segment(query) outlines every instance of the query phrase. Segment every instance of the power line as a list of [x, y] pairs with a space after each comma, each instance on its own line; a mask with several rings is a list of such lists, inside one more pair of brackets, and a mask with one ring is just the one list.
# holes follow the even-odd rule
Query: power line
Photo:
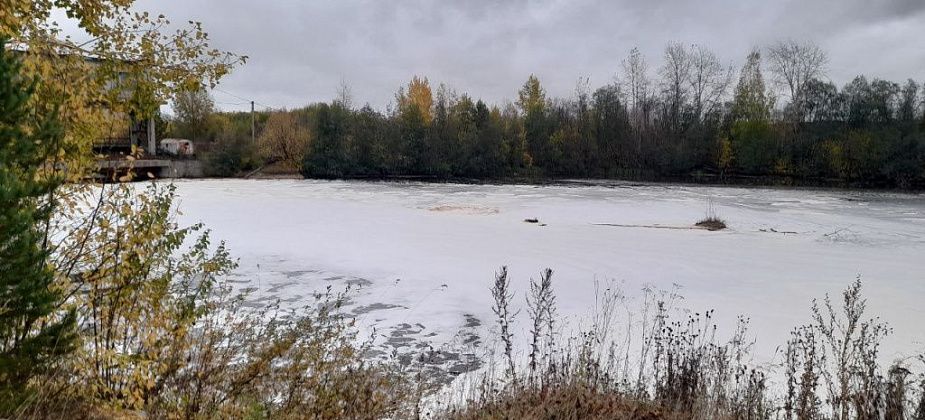
[[249, 102], [229, 102], [217, 101], [213, 101], [214, 103], [224, 105], [237, 106], [249, 104]]
[[267, 105], [258, 101], [241, 96], [218, 88], [214, 88], [213, 90], [233, 97], [239, 99], [245, 102], [240, 103], [232, 104], [228, 105], [244, 105], [253, 103], [262, 107], [266, 108], [268, 110], [281, 109], [285, 107]]
[[214, 88], [213, 90], [226, 94], [246, 102], [249, 103], [251, 100], [224, 90], [218, 88]]

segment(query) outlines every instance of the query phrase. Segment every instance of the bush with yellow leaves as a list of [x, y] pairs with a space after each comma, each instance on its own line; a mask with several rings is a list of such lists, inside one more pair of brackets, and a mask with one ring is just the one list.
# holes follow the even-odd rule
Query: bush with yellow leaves
[[339, 311], [345, 295], [329, 291], [316, 296], [312, 304], [296, 311], [279, 309], [278, 304], [256, 309], [246, 306], [246, 297], [221, 280], [236, 265], [223, 244], [213, 245], [199, 224], [181, 229], [173, 218], [174, 187], [153, 184], [142, 191], [130, 185], [100, 186], [83, 200], [71, 200], [66, 220], [78, 220], [76, 226], [61, 221], [55, 265], [67, 297], [63, 304], [77, 311], [81, 344], [78, 350], [63, 360], [46, 376], [35, 378], [42, 391], [11, 415], [18, 417], [49, 417], [65, 412], [72, 417], [135, 415], [162, 418], [296, 418], [310, 414], [316, 418], [377, 418], [394, 415], [409, 407], [402, 377], [390, 367], [363, 361], [353, 323]]

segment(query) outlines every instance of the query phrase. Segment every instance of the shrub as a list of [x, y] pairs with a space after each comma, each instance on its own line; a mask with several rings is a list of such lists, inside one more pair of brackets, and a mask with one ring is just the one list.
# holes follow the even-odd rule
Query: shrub
[[737, 165], [747, 174], [761, 174], [770, 173], [774, 166], [775, 160], [778, 155], [775, 131], [768, 121], [737, 121], [731, 129], [731, 136], [733, 141], [734, 153]]
[[695, 226], [701, 227], [711, 231], [722, 230], [727, 228], [726, 222], [719, 217], [715, 209], [713, 201], [709, 200], [707, 205], [707, 209], [704, 218], [697, 222]]
[[220, 280], [234, 265], [223, 245], [212, 245], [208, 233], [198, 233], [200, 225], [180, 229], [172, 219], [173, 187], [152, 185], [142, 192], [122, 184], [109, 191], [102, 189], [96, 207], [75, 206], [73, 211], [88, 217], [68, 220], [91, 220], [71, 228], [56, 258], [59, 267], [73, 267], [72, 275], [62, 278], [62, 287], [67, 293], [65, 304], [77, 312], [82, 345], [56, 370], [34, 380], [42, 385], [43, 393], [15, 410], [14, 418], [47, 418], [67, 411], [71, 417], [138, 415], [160, 418], [298, 418], [309, 412], [316, 418], [377, 418], [400, 415], [412, 393], [399, 390], [407, 385], [392, 367], [362, 360], [352, 321], [341, 314], [342, 295], [323, 293], [310, 306], [286, 312], [273, 305], [260, 309], [247, 308], [245, 298]]
[[698, 221], [695, 225], [699, 227], [702, 227], [708, 230], [713, 231], [726, 229], [727, 227], [723, 220], [714, 216], [712, 217], [708, 217]]
[[258, 148], [261, 156], [266, 162], [273, 163], [279, 162], [284, 169], [297, 172], [301, 169], [302, 164], [310, 143], [310, 131], [298, 121], [293, 113], [283, 111], [271, 113], [258, 140]]
[[[554, 305], [549, 274], [548, 269], [538, 282], [532, 281], [528, 309], [532, 324], [529, 359], [526, 373], [505, 375], [502, 379], [485, 376], [464, 402], [448, 405], [439, 415], [455, 419], [537, 418], [691, 419], [853, 419], [857, 418], [920, 419], [925, 411], [925, 376], [918, 374], [919, 384], [912, 380], [912, 371], [897, 363], [884, 373], [877, 360], [879, 343], [890, 331], [885, 324], [865, 316], [865, 305], [859, 280], [844, 291], [840, 309], [828, 299], [813, 305], [813, 323], [797, 328], [787, 345], [783, 365], [787, 382], [783, 397], [767, 385], [770, 371], [747, 365], [752, 342], [748, 338], [748, 320], [740, 317], [737, 328], [728, 340], [718, 339], [712, 311], [685, 314], [679, 321], [673, 316], [676, 293], [646, 290], [638, 312], [632, 311], [625, 296], [613, 284], [596, 294], [592, 323], [566, 339], [551, 339], [535, 358], [537, 330]], [[505, 276], [499, 276], [492, 294], [508, 303], [495, 303], [507, 309], [498, 316], [513, 310], [510, 303], [514, 295]], [[502, 340], [508, 348], [513, 336]], [[629, 318], [617, 319], [622, 312]]]
[[215, 142], [210, 146], [210, 150], [204, 156], [204, 171], [207, 176], [228, 177], [233, 176], [255, 169], [262, 163], [258, 157], [256, 147], [250, 137], [233, 131], [229, 129], [225, 129]]

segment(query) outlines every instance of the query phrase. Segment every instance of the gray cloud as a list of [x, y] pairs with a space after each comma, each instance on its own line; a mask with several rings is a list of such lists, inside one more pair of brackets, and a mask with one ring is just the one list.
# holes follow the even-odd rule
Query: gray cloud
[[[137, 8], [162, 12], [175, 21], [200, 20], [209, 31], [215, 46], [250, 56], [249, 62], [226, 79], [220, 89], [272, 106], [292, 107], [331, 99], [342, 79], [352, 87], [355, 102], [385, 109], [398, 87], [416, 73], [494, 103], [514, 98], [518, 87], [531, 72], [538, 75], [552, 95], [570, 96], [579, 77], [590, 77], [592, 87], [610, 82], [619, 70], [621, 59], [636, 45], [656, 68], [664, 45], [670, 41], [704, 44], [728, 62], [739, 64], [749, 49], [785, 38], [815, 41], [831, 54], [829, 77], [840, 85], [859, 73], [896, 80], [925, 77], [925, 2], [919, 0], [795, 0], [765, 1], [737, 0], [616, 0], [512, 0], [426, 1], [422, 0], [254, 1], [236, 0], [141, 0]], [[235, 98], [216, 91], [215, 98], [223, 108], [240, 109]]]

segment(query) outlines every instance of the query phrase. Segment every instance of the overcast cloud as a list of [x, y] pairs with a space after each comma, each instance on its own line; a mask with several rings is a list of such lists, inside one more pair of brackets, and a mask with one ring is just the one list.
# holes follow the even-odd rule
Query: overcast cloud
[[[342, 79], [352, 87], [354, 102], [383, 109], [391, 102], [398, 87], [416, 74], [428, 77], [433, 85], [441, 83], [494, 104], [514, 98], [517, 90], [530, 73], [535, 73], [553, 96], [571, 96], [579, 77], [589, 77], [593, 88], [612, 81], [628, 51], [636, 45], [645, 54], [653, 71], [661, 62], [661, 52], [668, 41], [705, 44], [727, 62], [739, 65], [750, 48], [789, 38], [814, 41], [828, 51], [831, 59], [829, 77], [840, 85], [859, 73], [899, 81], [911, 78], [925, 80], [925, 0], [651, 0], [647, 1], [553, 0], [382, 1], [182, 0], [141, 0], [137, 8], [164, 13], [175, 22], [201, 20], [217, 47], [249, 56], [249, 62], [222, 82], [220, 89], [271, 107], [295, 107], [333, 98]], [[214, 96], [222, 109], [244, 109], [240, 99], [218, 91]]]

